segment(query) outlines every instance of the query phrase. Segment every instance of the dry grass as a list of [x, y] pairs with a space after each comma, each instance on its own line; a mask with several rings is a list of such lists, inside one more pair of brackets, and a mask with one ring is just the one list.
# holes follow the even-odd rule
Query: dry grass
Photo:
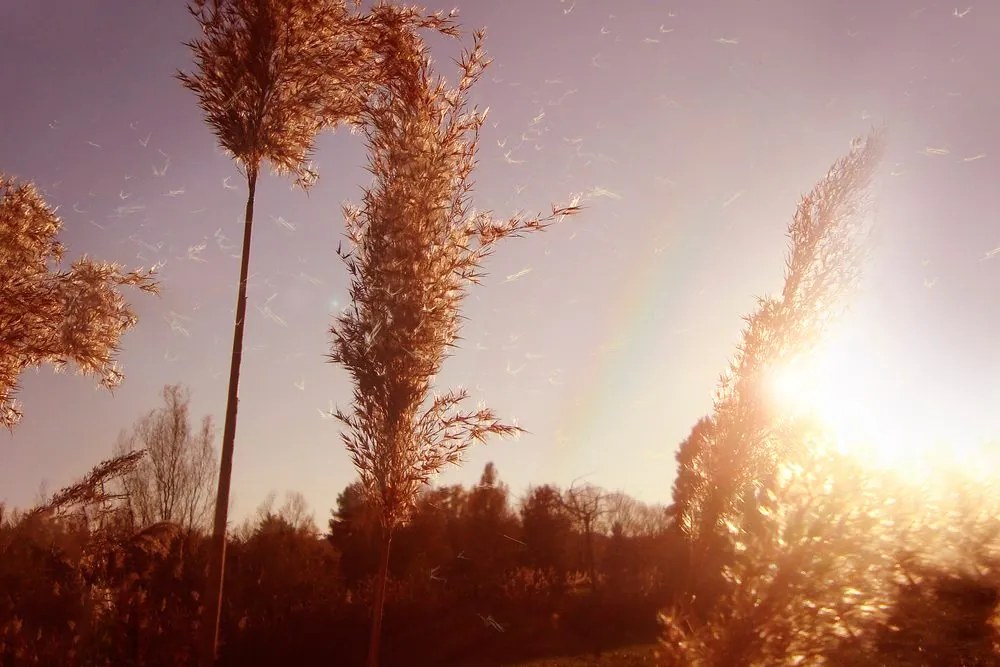
[[471, 199], [478, 135], [487, 114], [468, 106], [467, 95], [489, 64], [482, 47], [482, 33], [475, 34], [471, 48], [460, 57], [458, 83], [453, 88], [433, 72], [427, 47], [416, 31], [427, 27], [452, 35], [455, 26], [446, 18], [423, 16], [412, 11], [381, 4], [370, 15], [368, 31], [380, 70], [379, 84], [361, 114], [374, 184], [365, 189], [361, 206], [346, 207], [348, 249], [340, 253], [350, 275], [351, 306], [333, 324], [331, 361], [345, 366], [355, 385], [353, 411], [336, 413], [346, 428], [342, 437], [365, 486], [389, 530], [404, 520], [420, 488], [445, 465], [458, 463], [466, 447], [491, 435], [512, 435], [520, 429], [501, 420], [487, 407], [463, 411], [464, 390], [432, 394], [432, 381], [438, 374], [450, 348], [456, 344], [462, 321], [461, 308], [469, 287], [482, 277], [482, 264], [501, 240], [539, 230], [575, 211], [575, 207], [555, 208], [549, 216], [496, 219], [488, 212], [473, 210]]
[[483, 32], [474, 33], [472, 47], [460, 56], [458, 83], [452, 87], [433, 71], [428, 48], [419, 33], [427, 28], [449, 36], [458, 32], [450, 16], [426, 15], [415, 9], [381, 4], [372, 9], [362, 33], [377, 71], [375, 88], [365, 103], [360, 117], [374, 183], [365, 189], [361, 205], [345, 207], [349, 248], [339, 253], [350, 274], [351, 304], [333, 324], [330, 360], [346, 367], [354, 383], [353, 410], [335, 412], [345, 428], [341, 435], [367, 493], [381, 519], [383, 538], [369, 664], [375, 665], [392, 531], [407, 519], [421, 488], [444, 466], [457, 463], [472, 442], [484, 442], [490, 435], [515, 435], [520, 429], [499, 419], [489, 408], [464, 409], [466, 390], [432, 393], [433, 383], [450, 349], [456, 344], [462, 322], [461, 307], [469, 287], [482, 277], [482, 264], [501, 240], [540, 230], [577, 210], [575, 206], [554, 208], [550, 216], [499, 218], [473, 208], [471, 200], [478, 136], [487, 114], [468, 106], [467, 96], [489, 63], [482, 48]]
[[83, 373], [98, 376], [103, 386], [113, 390], [124, 378], [115, 360], [120, 338], [137, 323], [135, 314], [121, 293], [120, 287], [134, 287], [145, 292], [157, 292], [152, 270], [125, 272], [119, 265], [83, 257], [75, 261], [69, 269], [59, 268], [65, 248], [56, 240], [63, 224], [33, 184], [17, 181], [0, 173], [0, 351], [0, 424], [12, 429], [22, 416], [21, 409], [15, 398], [20, 374], [27, 369], [49, 364], [61, 371], [71, 362]]
[[657, 665], [660, 648], [657, 644], [643, 644], [604, 652], [600, 655], [586, 654], [553, 658], [548, 658], [518, 663], [511, 667], [633, 667]]
[[[196, 63], [194, 72], [178, 72], [178, 80], [196, 95], [206, 122], [215, 134], [220, 146], [233, 157], [246, 176], [248, 190], [232, 353], [219, 478], [214, 517], [213, 549], [206, 608], [215, 620], [204, 624], [205, 629], [217, 626], [221, 602], [229, 496], [237, 418], [238, 388], [241, 366], [256, 185], [261, 165], [267, 163], [278, 174], [295, 174], [297, 184], [308, 188], [317, 178], [309, 160], [318, 131], [355, 120], [365, 88], [366, 61], [358, 34], [359, 18], [342, 0], [194, 0], [188, 7], [201, 29], [201, 36], [188, 43]], [[202, 664], [210, 664], [218, 638], [209, 638], [207, 629]]]

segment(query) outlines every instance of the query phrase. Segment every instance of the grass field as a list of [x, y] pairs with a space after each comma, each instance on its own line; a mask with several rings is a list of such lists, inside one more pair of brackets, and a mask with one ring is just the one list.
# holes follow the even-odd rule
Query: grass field
[[518, 663], [512, 667], [626, 667], [652, 665], [658, 664], [656, 658], [657, 644], [644, 644], [603, 652], [599, 657], [591, 654], [534, 660], [527, 662]]

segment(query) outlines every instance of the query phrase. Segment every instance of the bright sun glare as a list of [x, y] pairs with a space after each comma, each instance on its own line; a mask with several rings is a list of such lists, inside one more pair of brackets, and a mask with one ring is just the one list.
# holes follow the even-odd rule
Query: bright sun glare
[[769, 390], [782, 409], [816, 418], [827, 429], [841, 451], [876, 467], [892, 469], [907, 475], [930, 476], [947, 466], [963, 474], [977, 477], [993, 467], [984, 436], [964, 427], [953, 397], [929, 381], [915, 382], [899, 369], [891, 367], [878, 341], [860, 323], [850, 322], [833, 331], [812, 355], [798, 358], [770, 373]]

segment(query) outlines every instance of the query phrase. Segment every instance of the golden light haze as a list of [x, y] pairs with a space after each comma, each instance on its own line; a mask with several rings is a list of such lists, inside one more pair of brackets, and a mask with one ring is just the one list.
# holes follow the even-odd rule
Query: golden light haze
[[947, 470], [956, 475], [983, 479], [1000, 465], [996, 450], [997, 434], [963, 421], [960, 398], [930, 377], [916, 383], [901, 369], [888, 365], [882, 351], [889, 342], [879, 339], [879, 322], [849, 313], [836, 323], [812, 353], [795, 358], [772, 370], [767, 379], [769, 394], [780, 410], [787, 410], [792, 415], [817, 419], [841, 451], [875, 468], [894, 470], [922, 483]]

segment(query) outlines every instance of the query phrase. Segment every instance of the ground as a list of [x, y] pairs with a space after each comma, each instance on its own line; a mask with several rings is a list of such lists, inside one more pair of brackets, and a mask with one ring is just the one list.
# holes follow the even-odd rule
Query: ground
[[549, 658], [520, 663], [512, 667], [629, 667], [643, 665], [653, 665], [657, 664], [656, 656], [657, 644], [643, 644], [604, 652], [599, 656], [589, 654], [567, 657]]

